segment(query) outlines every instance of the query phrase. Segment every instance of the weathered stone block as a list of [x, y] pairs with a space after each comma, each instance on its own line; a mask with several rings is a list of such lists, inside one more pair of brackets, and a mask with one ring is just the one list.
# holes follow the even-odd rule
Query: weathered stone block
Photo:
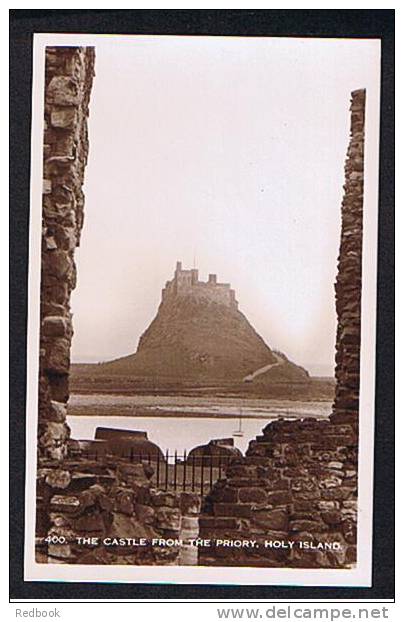
[[226, 475], [229, 479], [232, 478], [248, 478], [255, 479], [256, 477], [257, 470], [255, 466], [234, 465], [229, 467], [226, 471]]
[[180, 501], [179, 497], [176, 493], [157, 490], [151, 492], [151, 499], [154, 506], [165, 506], [173, 508], [175, 507], [179, 507]]
[[46, 371], [56, 374], [68, 374], [70, 367], [70, 340], [60, 337], [58, 338], [54, 338], [48, 345], [45, 366]]
[[337, 510], [329, 510], [331, 511], [326, 511], [321, 513], [321, 517], [324, 522], [329, 525], [336, 525], [341, 523], [341, 513]]
[[66, 527], [71, 528], [72, 524], [72, 519], [61, 514], [51, 512], [49, 515], [49, 521], [56, 527]]
[[255, 525], [261, 526], [268, 529], [278, 531], [286, 531], [288, 527], [288, 515], [286, 511], [280, 509], [272, 510], [260, 509], [252, 512], [252, 520]]
[[89, 514], [81, 516], [75, 520], [74, 526], [77, 531], [94, 532], [103, 532], [105, 528], [104, 522], [102, 516], [98, 514]]
[[305, 511], [310, 512], [313, 508], [313, 502], [312, 500], [304, 499], [294, 499], [293, 502], [293, 507], [295, 512], [300, 512]]
[[320, 532], [324, 529], [324, 524], [320, 522], [316, 521], [306, 520], [302, 519], [300, 520], [290, 521], [289, 527], [290, 531], [296, 531], [300, 532], [305, 531]]
[[77, 496], [69, 495], [55, 495], [51, 498], [50, 507], [52, 511], [70, 514], [75, 513], [80, 509], [80, 500]]
[[62, 423], [66, 421], [67, 409], [67, 404], [63, 403], [52, 400], [50, 402], [49, 419], [55, 422]]
[[343, 480], [342, 477], [338, 477], [334, 475], [329, 475], [328, 477], [320, 478], [318, 486], [322, 489], [328, 489], [337, 488], [341, 486]]
[[147, 525], [152, 525], [154, 521], [155, 515], [155, 510], [151, 507], [147, 505], [136, 503], [134, 506], [134, 510], [137, 518], [139, 522]]
[[191, 531], [196, 535], [198, 534], [199, 526], [199, 522], [198, 517], [184, 517], [184, 515], [181, 519], [181, 531], [186, 530]]
[[47, 553], [49, 557], [65, 560], [71, 560], [73, 557], [71, 548], [71, 544], [49, 544]]
[[345, 487], [339, 487], [321, 490], [321, 498], [325, 500], [337, 500], [337, 501], [349, 499], [352, 495], [352, 489]]
[[210, 516], [202, 515], [199, 519], [199, 526], [201, 530], [207, 530], [209, 531], [215, 529], [216, 519], [214, 516]]
[[72, 259], [67, 251], [59, 250], [48, 251], [46, 258], [46, 270], [48, 274], [53, 276], [57, 279], [62, 279], [69, 275], [69, 274], [73, 268], [73, 263]]
[[257, 479], [243, 478], [229, 478], [228, 481], [228, 485], [234, 488], [253, 487], [265, 489], [267, 482], [264, 478]]
[[222, 517], [216, 517], [215, 520], [215, 527], [219, 529], [232, 530], [237, 530], [240, 526], [240, 520], [236, 518]]
[[50, 472], [45, 478], [46, 484], [52, 488], [64, 489], [68, 488], [71, 481], [71, 476], [70, 472], [62, 469], [57, 469]]
[[42, 192], [44, 195], [49, 194], [52, 192], [52, 184], [51, 180], [47, 179], [44, 179], [43, 182]]
[[77, 124], [77, 111], [73, 108], [61, 108], [53, 110], [51, 113], [50, 120], [51, 125], [55, 128], [66, 129], [73, 129]]
[[80, 87], [78, 82], [69, 76], [54, 76], [48, 85], [46, 92], [46, 102], [48, 103], [66, 106], [74, 106], [80, 104]]
[[289, 479], [285, 478], [281, 478], [271, 481], [268, 487], [269, 490], [278, 491], [284, 491], [289, 489], [290, 485]]
[[[115, 512], [113, 515], [112, 523], [108, 531], [108, 536], [112, 538], [134, 538], [149, 537], [153, 532], [146, 526], [137, 521], [134, 517]], [[126, 553], [128, 547], [122, 547], [124, 553]]]
[[317, 506], [320, 511], [331, 511], [335, 510], [339, 508], [339, 502], [337, 501], [324, 501], [322, 500], [317, 502]]
[[72, 474], [71, 481], [69, 487], [69, 492], [80, 492], [85, 490], [97, 483], [97, 475], [91, 473], [73, 472]]
[[51, 337], [61, 337], [65, 336], [69, 333], [71, 329], [70, 325], [70, 321], [64, 317], [56, 316], [49, 316], [44, 319], [42, 329], [43, 335]]
[[200, 496], [194, 493], [186, 492], [180, 492], [180, 507], [182, 515], [194, 515], [199, 514], [201, 507], [201, 500]]
[[41, 446], [46, 448], [61, 444], [67, 439], [68, 435], [68, 429], [65, 423], [58, 423], [50, 421], [45, 424], [40, 426], [39, 434], [39, 438]]
[[128, 486], [138, 493], [139, 489], [149, 485], [149, 479], [146, 475], [143, 464], [120, 464], [117, 473], [118, 477]]
[[115, 498], [115, 507], [118, 512], [128, 515], [132, 515], [134, 511], [134, 507], [133, 502], [134, 496], [132, 491], [122, 491], [124, 490], [118, 492]]
[[345, 539], [349, 544], [356, 544], [357, 538], [357, 528], [356, 523], [351, 520], [347, 519], [349, 520], [344, 520], [342, 523], [342, 532]]
[[251, 505], [247, 504], [229, 503], [214, 503], [214, 512], [215, 516], [239, 517], [243, 517], [248, 518], [251, 516]]
[[284, 505], [288, 504], [292, 502], [292, 496], [290, 492], [286, 491], [280, 491], [278, 492], [273, 492], [268, 494], [268, 496], [267, 500], [270, 505], [277, 506]]
[[266, 502], [267, 498], [267, 493], [260, 488], [241, 488], [239, 491], [239, 500], [241, 503], [245, 503], [262, 504]]
[[181, 521], [181, 515], [179, 509], [165, 508], [160, 508], [156, 510], [156, 525], [159, 529], [176, 531], [180, 531]]

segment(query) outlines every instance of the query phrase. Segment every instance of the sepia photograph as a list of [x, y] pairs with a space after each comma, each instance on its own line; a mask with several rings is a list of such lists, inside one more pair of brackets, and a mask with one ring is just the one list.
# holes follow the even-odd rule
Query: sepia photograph
[[380, 67], [380, 42], [374, 39], [196, 36], [37, 34], [34, 39], [29, 299], [25, 575], [30, 580], [154, 581], [315, 585], [370, 585], [372, 545], [372, 470], [376, 288], [376, 265]]

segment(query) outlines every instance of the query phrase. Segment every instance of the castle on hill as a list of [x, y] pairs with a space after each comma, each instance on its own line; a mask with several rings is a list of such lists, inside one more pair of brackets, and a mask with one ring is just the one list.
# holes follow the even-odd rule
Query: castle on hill
[[195, 268], [187, 270], [182, 269], [182, 263], [177, 261], [174, 277], [171, 281], [167, 281], [165, 287], [162, 291], [162, 302], [178, 297], [191, 296], [196, 299], [221, 304], [231, 308], [238, 309], [238, 303], [235, 297], [235, 292], [231, 287], [229, 283], [218, 283], [216, 274], [209, 274], [207, 283], [199, 280], [198, 269]]

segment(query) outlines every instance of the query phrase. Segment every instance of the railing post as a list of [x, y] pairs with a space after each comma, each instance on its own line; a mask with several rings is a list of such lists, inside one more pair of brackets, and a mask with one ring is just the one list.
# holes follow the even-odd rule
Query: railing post
[[192, 490], [194, 493], [195, 489], [195, 453], [192, 457]]
[[177, 450], [175, 450], [174, 455], [174, 491], [176, 491], [177, 485]]
[[166, 456], [165, 475], [165, 489], [167, 492], [168, 488], [168, 461], [169, 457], [168, 448], [166, 451]]
[[184, 450], [183, 463], [183, 491], [187, 490], [186, 489], [186, 478], [187, 460], [187, 454], [186, 450]]
[[159, 484], [160, 466], [160, 452], [158, 452], [157, 455], [156, 476], [156, 486], [158, 489]]
[[200, 493], [201, 497], [203, 497], [204, 485], [204, 459], [205, 457], [202, 453], [201, 460], [201, 476]]

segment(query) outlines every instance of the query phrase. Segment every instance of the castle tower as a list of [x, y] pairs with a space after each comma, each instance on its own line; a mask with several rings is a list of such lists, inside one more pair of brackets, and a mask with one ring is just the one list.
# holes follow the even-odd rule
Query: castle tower
[[183, 269], [181, 261], [177, 261], [173, 279], [167, 282], [165, 287], [162, 291], [162, 300], [164, 301], [178, 297], [189, 296], [197, 300], [219, 304], [221, 304], [238, 310], [238, 304], [236, 299], [234, 290], [231, 289], [229, 283], [222, 283], [218, 282], [216, 274], [209, 274], [208, 281], [204, 282], [199, 280], [199, 272], [197, 268]]

